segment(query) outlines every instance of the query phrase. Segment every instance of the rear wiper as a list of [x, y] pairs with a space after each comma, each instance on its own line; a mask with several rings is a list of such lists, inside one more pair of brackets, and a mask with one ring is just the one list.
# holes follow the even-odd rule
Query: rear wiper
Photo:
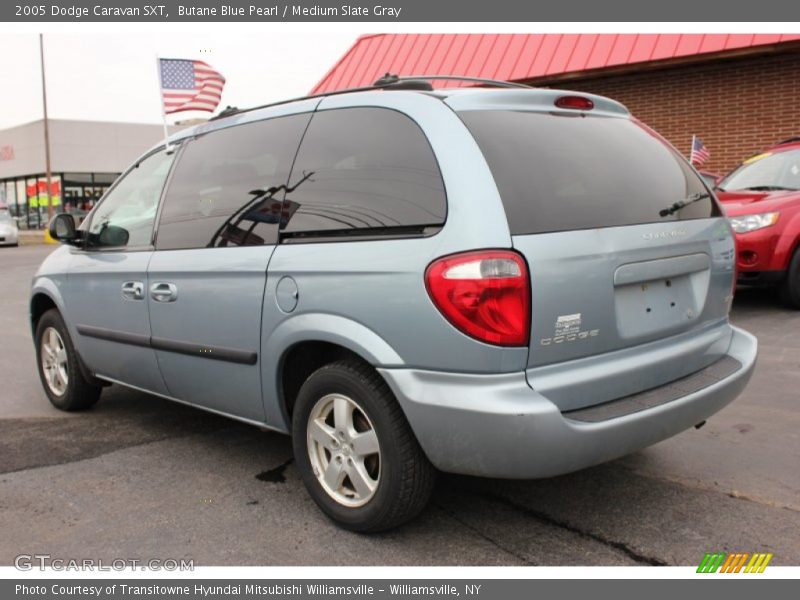
[[671, 215], [685, 207], [691, 204], [710, 197], [710, 193], [705, 192], [693, 194], [682, 200], [676, 202], [670, 206], [659, 211], [659, 216], [664, 217]]
[[793, 188], [789, 187], [773, 185], [760, 185], [756, 186], [752, 186], [743, 188], [742, 189], [750, 191], [798, 191], [797, 188]]

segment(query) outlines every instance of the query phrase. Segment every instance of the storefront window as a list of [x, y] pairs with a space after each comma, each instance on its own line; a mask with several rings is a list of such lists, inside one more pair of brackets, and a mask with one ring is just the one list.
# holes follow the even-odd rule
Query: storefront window
[[94, 183], [108, 187], [119, 177], [119, 173], [98, 173], [94, 175]]
[[88, 212], [108, 189], [119, 175], [115, 173], [94, 174], [88, 173], [64, 173], [63, 178], [64, 200], [64, 210], [71, 212]]
[[17, 178], [0, 181], [0, 207], [7, 208], [11, 215], [19, 218], [19, 226], [24, 229], [35, 229], [45, 227], [49, 217], [48, 212], [51, 205], [53, 212], [71, 212], [83, 215], [89, 212], [96, 203], [108, 190], [119, 175], [118, 173], [101, 173], [97, 174], [87, 173], [53, 173], [49, 190], [44, 175]]
[[16, 191], [16, 187], [14, 182], [9, 181], [5, 183], [6, 191], [6, 201], [8, 206], [10, 210], [16, 210], [17, 203], [18, 203]]
[[0, 182], [0, 207], [8, 209], [13, 215], [13, 208], [16, 203], [15, 187], [13, 182], [9, 181]]
[[26, 188], [24, 180], [16, 180], [15, 184], [15, 188], [17, 201], [16, 212], [15, 216], [19, 217], [21, 226], [27, 227], [27, 202], [25, 192]]

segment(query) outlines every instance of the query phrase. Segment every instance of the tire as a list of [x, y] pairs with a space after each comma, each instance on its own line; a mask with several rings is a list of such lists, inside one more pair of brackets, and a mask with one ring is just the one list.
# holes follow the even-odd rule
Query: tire
[[784, 281], [781, 283], [779, 291], [782, 302], [789, 307], [795, 309], [800, 309], [800, 247], [795, 251], [788, 268]]
[[[432, 492], [436, 472], [421, 449], [402, 411], [384, 380], [373, 368], [361, 362], [347, 359], [326, 365], [314, 372], [301, 387], [295, 404], [293, 416], [293, 446], [296, 465], [311, 496], [325, 514], [343, 528], [358, 532], [376, 532], [391, 529], [413, 518], [426, 506]], [[350, 420], [335, 419], [348, 411], [337, 412], [345, 403], [350, 411]], [[326, 464], [335, 477], [325, 480]]]
[[[53, 406], [64, 411], [76, 411], [90, 408], [98, 401], [102, 388], [89, 382], [84, 376], [79, 365], [79, 359], [60, 313], [55, 309], [50, 309], [41, 316], [36, 328], [35, 339], [38, 370], [44, 390]], [[48, 373], [57, 374], [55, 380], [50, 378]], [[60, 348], [59, 352], [53, 353], [53, 348]], [[55, 358], [48, 361], [47, 356]]]

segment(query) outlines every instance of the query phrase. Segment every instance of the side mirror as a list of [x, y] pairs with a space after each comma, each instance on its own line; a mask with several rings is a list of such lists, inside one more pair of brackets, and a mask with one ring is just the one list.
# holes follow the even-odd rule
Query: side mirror
[[49, 225], [49, 234], [52, 239], [62, 243], [73, 244], [77, 244], [81, 238], [79, 233], [76, 228], [74, 218], [69, 213], [58, 213], [52, 219]]

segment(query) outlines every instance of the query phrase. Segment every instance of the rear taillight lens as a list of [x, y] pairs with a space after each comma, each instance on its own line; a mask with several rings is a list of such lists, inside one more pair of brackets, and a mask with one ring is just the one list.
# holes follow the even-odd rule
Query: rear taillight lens
[[448, 256], [437, 260], [430, 264], [425, 273], [425, 281], [428, 292], [435, 305], [450, 323], [465, 334], [487, 343], [504, 346], [526, 346], [529, 340], [530, 322], [530, 287], [527, 266], [523, 258], [514, 252], [499, 250], [469, 252]]

